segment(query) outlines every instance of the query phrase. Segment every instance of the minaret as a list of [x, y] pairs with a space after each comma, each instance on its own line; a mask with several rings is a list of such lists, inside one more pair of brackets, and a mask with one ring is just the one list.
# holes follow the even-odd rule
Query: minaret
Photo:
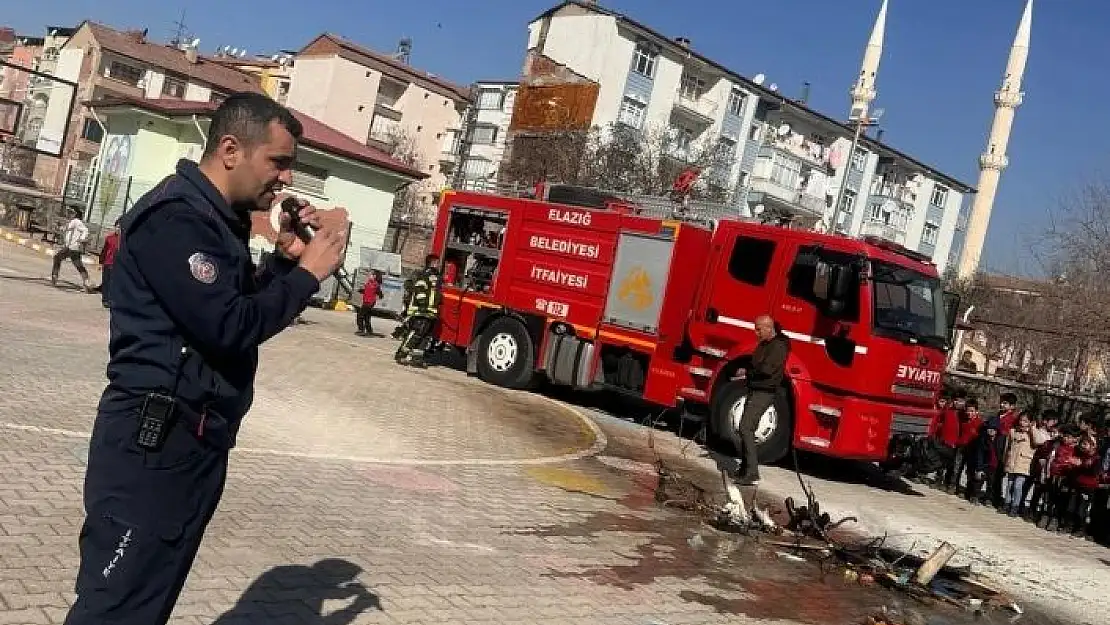
[[1022, 84], [1030, 42], [1032, 8], [1033, 0], [1027, 1], [1009, 57], [1001, 89], [994, 94], [995, 112], [986, 151], [979, 158], [980, 177], [978, 184], [978, 192], [974, 198], [964, 244], [958, 266], [958, 277], [970, 278], [977, 270], [985, 239], [1001, 173], [1008, 163], [1006, 153], [1016, 109], [1021, 105], [1023, 99]]
[[865, 50], [862, 64], [859, 76], [851, 91], [852, 103], [849, 119], [864, 119], [868, 111], [870, 105], [876, 97], [876, 78], [881, 58], [885, 29], [885, 24], [888, 5], [888, 0], [883, 0], [882, 4]]

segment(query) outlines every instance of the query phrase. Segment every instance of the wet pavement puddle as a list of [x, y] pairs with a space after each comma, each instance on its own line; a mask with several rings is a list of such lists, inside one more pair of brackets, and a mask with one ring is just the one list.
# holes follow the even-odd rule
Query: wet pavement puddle
[[547, 577], [580, 579], [629, 591], [661, 582], [676, 587], [676, 594], [685, 602], [705, 606], [722, 615], [741, 615], [755, 619], [782, 620], [813, 624], [844, 623], [859, 624], [886, 607], [898, 616], [886, 622], [919, 625], [1011, 624], [1065, 625], [1025, 605], [1023, 616], [1003, 609], [979, 613], [929, 600], [923, 602], [898, 591], [845, 578], [843, 567], [834, 559], [823, 562], [782, 555], [782, 548], [767, 543], [777, 538], [756, 533], [749, 536], [714, 529], [694, 514], [684, 514], [657, 504], [655, 497], [659, 477], [647, 474], [639, 460], [600, 462], [596, 460], [573, 464], [575, 468], [545, 467], [526, 470], [531, 479], [563, 490], [617, 501], [619, 508], [580, 513], [575, 521], [510, 530], [505, 533], [544, 539], [562, 538], [591, 546], [593, 555], [581, 561], [564, 559], [546, 562]]

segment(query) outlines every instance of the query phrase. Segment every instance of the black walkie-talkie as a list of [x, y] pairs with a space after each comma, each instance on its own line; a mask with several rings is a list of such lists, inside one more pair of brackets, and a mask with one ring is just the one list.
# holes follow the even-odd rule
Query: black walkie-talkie
[[295, 198], [290, 197], [281, 202], [281, 208], [289, 217], [291, 226], [299, 238], [306, 243], [312, 240], [314, 233], [313, 229], [307, 224], [302, 221], [299, 214], [300, 206]]
[[[290, 197], [283, 200], [280, 205], [282, 210], [289, 216], [290, 224], [294, 231], [301, 240], [306, 243], [311, 241], [315, 233], [313, 228], [301, 220], [299, 213], [301, 208], [296, 198]], [[353, 295], [355, 291], [353, 287], [353, 283], [342, 265], [335, 270], [334, 275], [339, 281], [343, 288]]]

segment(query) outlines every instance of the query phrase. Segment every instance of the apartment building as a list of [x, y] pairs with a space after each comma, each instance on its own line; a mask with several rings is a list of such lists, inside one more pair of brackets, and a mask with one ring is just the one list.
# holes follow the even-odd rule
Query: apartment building
[[78, 103], [70, 120], [64, 143], [65, 149], [62, 159], [39, 158], [54, 167], [53, 188], [59, 191], [68, 179], [77, 180], [93, 169], [94, 161], [100, 153], [105, 132], [103, 124], [82, 102], [115, 96], [129, 98], [163, 99], [205, 102], [218, 102], [231, 93], [239, 91], [262, 92], [258, 78], [204, 58], [198, 54], [196, 45], [170, 45], [148, 40], [146, 31], [123, 31], [85, 20], [59, 49], [54, 75], [78, 83]]
[[453, 134], [446, 138], [443, 148], [445, 156], [450, 159], [457, 159], [460, 163], [452, 185], [457, 188], [476, 189], [493, 189], [496, 183], [498, 171], [505, 152], [507, 138], [519, 85], [516, 81], [478, 81], [472, 86], [473, 100], [464, 124], [464, 135]]
[[[669, 38], [631, 18], [587, 1], [568, 0], [540, 15], [529, 24], [525, 80], [533, 67], [560, 66], [598, 85], [590, 122], [601, 129], [617, 124], [640, 130], [661, 129], [673, 138], [678, 158], [692, 145], [711, 145], [731, 163], [708, 173], [733, 192], [739, 213], [800, 227], [826, 228], [836, 216], [838, 230], [852, 236], [877, 235], [929, 255], [942, 270], [953, 256], [965, 200], [975, 189], [864, 133], [854, 153], [850, 153], [855, 128], [782, 95], [761, 76], [747, 78], [696, 52], [689, 38]], [[833, 209], [843, 184], [840, 211]]]
[[325, 33], [314, 39], [298, 52], [293, 59], [292, 77], [287, 102], [289, 106], [314, 117], [355, 139], [390, 152], [410, 162], [430, 177], [417, 188], [416, 220], [430, 220], [434, 214], [440, 191], [447, 186], [458, 165], [457, 153], [447, 152], [443, 148], [457, 143], [470, 100], [470, 90], [412, 67], [400, 59], [371, 50], [336, 35]]
[[274, 100], [286, 105], [291, 84], [295, 52], [284, 50], [268, 56], [247, 57], [245, 50], [227, 46], [221, 46], [214, 55], [203, 57], [208, 61], [225, 65], [246, 73], [256, 76], [263, 91]]

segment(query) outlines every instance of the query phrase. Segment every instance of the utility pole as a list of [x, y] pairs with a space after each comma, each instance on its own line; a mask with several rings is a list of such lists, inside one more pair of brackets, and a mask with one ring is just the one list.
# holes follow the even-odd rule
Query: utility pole
[[843, 176], [842, 176], [831, 219], [826, 232], [833, 235], [836, 231], [840, 212], [848, 181], [848, 177], [854, 161], [854, 157], [864, 128], [878, 125], [878, 119], [882, 114], [882, 109], [877, 109], [875, 119], [870, 118], [865, 108], [862, 114], [854, 120], [855, 128], [851, 145]]

